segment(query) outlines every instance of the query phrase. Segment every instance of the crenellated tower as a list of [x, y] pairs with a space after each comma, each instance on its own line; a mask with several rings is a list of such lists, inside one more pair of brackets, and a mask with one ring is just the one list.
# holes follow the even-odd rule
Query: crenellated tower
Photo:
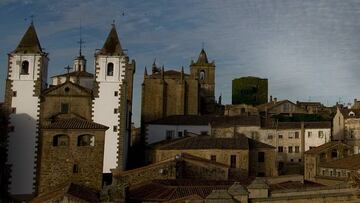
[[10, 114], [9, 116], [10, 122], [8, 138], [8, 163], [10, 166], [10, 179], [9, 192], [11, 195], [32, 194], [36, 192], [35, 190], [37, 154], [37, 147], [39, 127], [39, 121], [40, 95], [42, 90], [46, 88], [48, 61], [48, 55], [42, 49], [34, 26], [32, 22], [15, 50], [8, 54], [8, 73], [6, 82], [5, 103], [7, 109]]

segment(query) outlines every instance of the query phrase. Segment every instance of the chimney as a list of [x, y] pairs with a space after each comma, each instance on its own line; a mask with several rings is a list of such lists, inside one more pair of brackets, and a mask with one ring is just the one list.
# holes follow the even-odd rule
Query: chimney
[[274, 101], [273, 100], [273, 98], [271, 94], [270, 96], [270, 102]]
[[277, 102], [277, 98], [275, 96], [274, 101], [275, 104]]
[[355, 97], [354, 102], [354, 106], [357, 102], [357, 99]]

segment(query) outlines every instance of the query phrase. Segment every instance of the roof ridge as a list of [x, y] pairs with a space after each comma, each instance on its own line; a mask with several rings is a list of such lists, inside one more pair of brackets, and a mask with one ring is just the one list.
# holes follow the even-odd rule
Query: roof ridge
[[120, 56], [123, 55], [123, 50], [116, 30], [115, 25], [113, 25], [102, 48], [97, 54], [106, 55], [116, 55]]
[[33, 24], [31, 24], [26, 31], [17, 47], [13, 52], [16, 53], [20, 52], [25, 53], [42, 53], [42, 49], [36, 32], [35, 28]]

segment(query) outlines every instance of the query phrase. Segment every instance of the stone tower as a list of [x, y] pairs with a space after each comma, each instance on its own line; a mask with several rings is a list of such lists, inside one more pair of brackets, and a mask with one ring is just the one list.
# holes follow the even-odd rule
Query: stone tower
[[10, 120], [8, 148], [8, 163], [11, 169], [10, 173], [10, 177], [9, 193], [13, 195], [32, 194], [35, 192], [35, 180], [37, 156], [36, 157], [37, 148], [39, 125], [39, 107], [41, 91], [46, 88], [48, 60], [47, 53], [43, 52], [41, 47], [33, 24], [31, 23], [16, 49], [12, 52], [8, 54], [8, 72], [6, 84], [5, 101], [6, 107], [10, 114], [9, 117]]
[[200, 89], [199, 87], [200, 107], [200, 113], [203, 114], [209, 114], [213, 112], [214, 112], [215, 105], [215, 65], [214, 61], [210, 62], [208, 60], [207, 55], [204, 49], [202, 49], [196, 62], [192, 61], [191, 60], [190, 68], [191, 76], [189, 76], [193, 79], [197, 79], [199, 81]]
[[95, 55], [95, 98], [93, 104], [93, 121], [104, 125], [110, 127], [110, 129], [106, 131], [105, 140], [104, 163], [103, 172], [109, 173], [111, 169], [125, 170], [127, 159], [127, 154], [129, 143], [129, 134], [131, 122], [131, 95], [127, 95], [130, 93], [127, 88], [132, 87], [132, 84], [127, 84], [128, 78], [127, 74], [133, 74], [133, 71], [127, 71], [131, 69], [135, 71], [135, 62], [133, 61], [129, 62], [129, 58], [124, 52], [121, 46], [115, 26], [114, 24], [102, 48]]

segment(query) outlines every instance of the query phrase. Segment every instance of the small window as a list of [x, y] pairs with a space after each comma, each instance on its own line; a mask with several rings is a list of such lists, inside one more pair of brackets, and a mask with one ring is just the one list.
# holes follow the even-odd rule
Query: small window
[[302, 162], [302, 159], [298, 159], [299, 162]]
[[78, 136], [78, 142], [77, 146], [94, 146], [95, 144], [95, 137], [92, 135], [84, 134], [86, 135], [82, 135]]
[[13, 91], [13, 97], [16, 97], [17, 95], [17, 91]]
[[69, 144], [69, 137], [67, 135], [63, 134], [59, 135], [55, 135], [53, 138], [53, 146], [68, 146]]
[[113, 76], [114, 72], [114, 64], [110, 62], [109, 64], [108, 62], [107, 69], [107, 76]]
[[283, 146], [278, 146], [278, 152], [283, 152]]
[[79, 173], [79, 168], [78, 164], [74, 164], [73, 167], [73, 173]]
[[283, 135], [279, 134], [278, 137], [280, 139], [284, 138], [283, 137]]
[[331, 158], [333, 158], [333, 159], [338, 157], [338, 153], [336, 149], [333, 149], [331, 152]]
[[273, 135], [269, 134], [268, 137], [268, 139], [271, 139], [269, 140], [273, 139]]
[[265, 153], [263, 152], [258, 152], [258, 161], [259, 163], [263, 163], [265, 159]]
[[330, 170], [330, 176], [333, 176], [333, 172], [334, 171]]
[[295, 132], [295, 139], [299, 139], [299, 132]]
[[337, 172], [337, 176], [340, 177], [341, 177], [341, 172]]
[[205, 80], [205, 71], [203, 70], [201, 70], [199, 74], [199, 79], [201, 80]]
[[319, 138], [323, 138], [324, 136], [324, 132], [322, 131], [318, 131], [318, 136]]
[[64, 89], [65, 93], [67, 93], [71, 90], [69, 89], [71, 88], [67, 87]]
[[16, 108], [14, 107], [12, 108], [11, 109], [11, 113], [16, 113]]
[[118, 108], [115, 108], [114, 110], [114, 114], [117, 114], [118, 112]]
[[181, 132], [178, 132], [178, 137], [183, 137], [183, 132], [179, 131]]
[[299, 153], [300, 152], [299, 148], [300, 150], [299, 146], [295, 146], [295, 153]]
[[21, 70], [20, 74], [23, 75], [28, 75], [29, 73], [29, 62], [27, 61], [23, 61], [22, 63]]
[[202, 131], [201, 130], [200, 135], [208, 135], [208, 132], [206, 131]]
[[290, 146], [288, 148], [288, 153], [293, 153], [293, 148], [294, 147]]
[[118, 126], [113, 126], [113, 132], [117, 132], [118, 130]]
[[232, 168], [236, 168], [236, 155], [231, 155], [230, 158], [230, 167]]
[[118, 96], [118, 91], [114, 91], [114, 96]]
[[308, 138], [310, 138], [312, 136], [312, 132], [308, 132]]
[[290, 159], [290, 162], [294, 162], [294, 159]]
[[69, 104], [67, 103], [61, 103], [61, 113], [68, 113], [69, 109]]
[[216, 161], [216, 155], [211, 155], [210, 160], [212, 161]]
[[166, 139], [169, 140], [169, 139], [173, 139], [175, 133], [174, 130], [167, 130], [166, 133]]

